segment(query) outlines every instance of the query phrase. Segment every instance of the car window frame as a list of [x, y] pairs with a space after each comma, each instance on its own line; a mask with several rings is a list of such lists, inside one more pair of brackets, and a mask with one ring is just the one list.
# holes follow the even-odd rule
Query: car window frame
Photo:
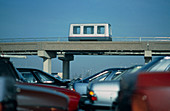
[[169, 60], [164, 59], [160, 60], [157, 64], [153, 65], [155, 66], [153, 67], [148, 70], [150, 72], [165, 72], [169, 65], [170, 65], [169, 61], [170, 63], [170, 58]]
[[[32, 70], [32, 71], [37, 78], [38, 78], [41, 83], [46, 83], [42, 81], [40, 76], [38, 75], [40, 74], [46, 77], [46, 78], [50, 78], [52, 81], [52, 83], [50, 84], [55, 83], [55, 80], [51, 77], [46, 74], [43, 73], [43, 72], [36, 70]], [[37, 71], [38, 73], [39, 74], [36, 73]]]
[[[34, 74], [30, 71], [22, 71], [21, 73], [25, 80], [29, 83], [38, 83], [38, 81]], [[36, 81], [37, 82], [28, 82], [27, 78], [25, 78], [24, 74], [23, 76], [24, 73], [28, 73], [34, 77]]]
[[[22, 72], [30, 72], [34, 77], [37, 81], [37, 83], [41, 83], [41, 82], [37, 76], [31, 71], [33, 70], [25, 69], [27, 70], [23, 69], [19, 69], [19, 71], [22, 75]], [[23, 74], [22, 76], [24, 77]]]

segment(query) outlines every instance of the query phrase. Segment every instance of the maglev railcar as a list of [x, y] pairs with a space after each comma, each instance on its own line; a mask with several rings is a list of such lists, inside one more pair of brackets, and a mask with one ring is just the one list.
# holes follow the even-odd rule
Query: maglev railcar
[[70, 41], [112, 41], [111, 35], [112, 35], [111, 25], [107, 23], [102, 23], [104, 24], [70, 24], [70, 28], [69, 37], [68, 36], [69, 40]]

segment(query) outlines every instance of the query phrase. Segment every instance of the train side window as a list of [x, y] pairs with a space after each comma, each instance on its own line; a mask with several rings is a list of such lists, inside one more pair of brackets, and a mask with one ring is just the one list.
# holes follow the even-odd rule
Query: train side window
[[103, 26], [98, 26], [97, 29], [97, 34], [104, 34], [105, 32], [105, 27]]
[[80, 34], [80, 26], [73, 26], [73, 34]]
[[94, 26], [84, 26], [84, 34], [94, 34]]

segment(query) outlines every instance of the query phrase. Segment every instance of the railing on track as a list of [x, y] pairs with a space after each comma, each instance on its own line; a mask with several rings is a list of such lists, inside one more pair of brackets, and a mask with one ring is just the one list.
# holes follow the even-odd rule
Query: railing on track
[[68, 41], [68, 37], [28, 37], [30, 38], [26, 37], [28, 38], [0, 38], [0, 42], [2, 43], [3, 42], [36, 42], [49, 41]]
[[[68, 37], [32, 37], [28, 38], [0, 38], [0, 43], [13, 42], [38, 42], [49, 41], [53, 41], [64, 42], [68, 41]], [[112, 41], [170, 41], [170, 37], [112, 37]]]
[[112, 41], [170, 41], [170, 37], [112, 37]]

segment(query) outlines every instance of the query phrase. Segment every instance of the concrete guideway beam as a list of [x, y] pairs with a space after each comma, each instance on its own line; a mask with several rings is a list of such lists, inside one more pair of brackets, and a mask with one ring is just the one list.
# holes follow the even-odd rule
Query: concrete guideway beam
[[38, 50], [38, 56], [44, 58], [50, 58], [48, 59], [52, 58], [56, 58], [56, 52], [51, 52], [43, 50]]
[[58, 55], [58, 59], [59, 59], [63, 61], [63, 79], [69, 79], [70, 77], [70, 61], [74, 60], [74, 56], [69, 54], [70, 55], [63, 53], [65, 54], [60, 54]]
[[50, 52], [43, 50], [38, 50], [38, 56], [42, 58], [43, 58], [43, 71], [47, 72], [47, 73], [51, 74], [52, 70], [51, 72], [51, 60], [52, 58], [56, 58], [56, 52]]

